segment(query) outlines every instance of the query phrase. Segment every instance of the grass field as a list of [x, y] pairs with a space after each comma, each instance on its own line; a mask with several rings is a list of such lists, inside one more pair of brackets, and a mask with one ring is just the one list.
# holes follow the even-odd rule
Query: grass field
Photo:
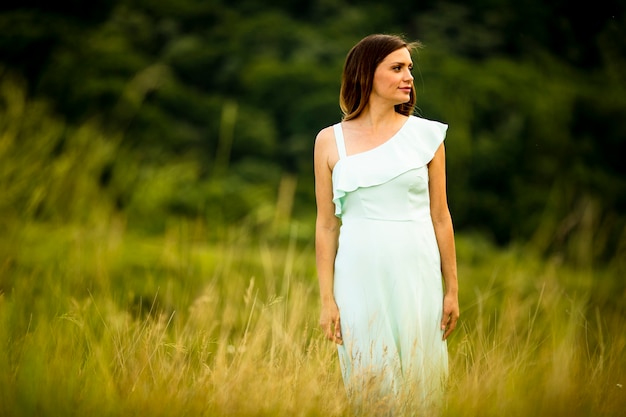
[[[278, 188], [231, 179], [226, 188], [220, 177], [198, 184], [199, 163], [183, 158], [152, 166], [124, 147], [123, 133], [106, 135], [95, 123], [72, 127], [53, 115], [45, 102], [29, 102], [20, 84], [6, 79], [0, 85], [0, 330], [0, 416], [349, 416], [334, 346], [324, 339], [318, 326], [319, 302], [314, 261], [312, 220], [289, 220], [296, 180], [287, 176]], [[613, 260], [601, 265], [592, 263], [594, 221], [587, 221], [573, 248], [581, 256], [543, 259], [525, 245], [498, 250], [480, 236], [457, 234], [461, 313], [460, 326], [449, 341], [451, 373], [444, 416], [626, 416], [626, 308], [624, 240]], [[195, 221], [169, 218], [174, 209], [194, 207], [209, 204], [205, 218]], [[249, 220], [234, 228], [226, 226], [235, 217], [253, 210]], [[550, 244], [549, 227], [534, 246]]]
[[[241, 226], [210, 240], [204, 222], [171, 221], [163, 234], [142, 235], [131, 230], [122, 218], [113, 216], [94, 226], [52, 225], [32, 222], [2, 223], [0, 246], [0, 414], [4, 416], [349, 416], [333, 345], [325, 341], [317, 325], [319, 307], [312, 241], [295, 221], [282, 239]], [[541, 260], [523, 248], [495, 249], [479, 237], [457, 236], [462, 315], [459, 328], [449, 342], [451, 373], [445, 416], [618, 416], [626, 414], [626, 341], [624, 284], [616, 266], [574, 268], [554, 260]]]

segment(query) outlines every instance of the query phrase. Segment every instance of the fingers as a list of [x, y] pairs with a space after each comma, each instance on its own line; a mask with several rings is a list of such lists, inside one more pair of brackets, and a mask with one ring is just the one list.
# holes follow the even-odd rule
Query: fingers
[[338, 344], [343, 344], [340, 319], [338, 318], [334, 318], [330, 320], [329, 319], [326, 323], [322, 323], [321, 325], [324, 331], [326, 338]]
[[340, 345], [344, 344], [343, 343], [341, 331], [340, 320], [338, 317], [335, 321], [334, 325], [333, 334], [333, 338], [334, 342]]
[[448, 337], [456, 327], [457, 321], [459, 320], [455, 319], [451, 319], [444, 328], [444, 331], [443, 340], [446, 340]]
[[326, 327], [325, 325], [325, 333], [327, 338], [332, 341], [338, 344], [343, 344], [343, 340], [342, 340], [340, 320], [339, 318], [330, 321]]
[[444, 314], [441, 325], [441, 329], [444, 333], [442, 339], [446, 340], [448, 337], [456, 327], [458, 320], [459, 316], [456, 314], [446, 313], [448, 314]]
[[325, 331], [326, 338], [332, 341], [333, 339], [334, 341], [334, 332], [335, 327], [334, 320], [330, 320], [327, 324], [324, 329]]
[[457, 297], [453, 295], [445, 295], [443, 302], [443, 307], [441, 325], [441, 329], [443, 333], [442, 338], [445, 341], [456, 327], [459, 317], [459, 306]]

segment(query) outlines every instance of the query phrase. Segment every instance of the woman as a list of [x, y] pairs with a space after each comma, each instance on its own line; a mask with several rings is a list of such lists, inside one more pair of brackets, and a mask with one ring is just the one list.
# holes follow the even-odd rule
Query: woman
[[363, 39], [351, 49], [345, 61], [340, 96], [343, 122], [321, 130], [316, 138], [314, 157], [317, 210], [316, 231], [316, 258], [321, 299], [321, 324], [326, 336], [337, 344], [343, 378], [349, 397], [355, 405], [371, 413], [428, 410], [440, 403], [447, 372], [447, 351], [446, 340], [455, 327], [459, 316], [457, 275], [453, 228], [446, 195], [444, 140], [447, 125], [413, 116], [415, 97], [413, 82], [411, 52], [420, 44], [408, 43], [399, 36], [375, 34]]

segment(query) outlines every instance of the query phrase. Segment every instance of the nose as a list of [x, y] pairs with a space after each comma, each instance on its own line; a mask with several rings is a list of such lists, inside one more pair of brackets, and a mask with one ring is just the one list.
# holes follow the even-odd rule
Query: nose
[[410, 81], [412, 81], [414, 78], [412, 74], [410, 69], [407, 69], [406, 72], [405, 76], [405, 80]]

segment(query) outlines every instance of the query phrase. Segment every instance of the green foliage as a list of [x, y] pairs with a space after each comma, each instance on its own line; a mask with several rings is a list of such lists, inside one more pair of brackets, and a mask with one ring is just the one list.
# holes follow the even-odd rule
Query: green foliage
[[109, 202], [100, 192], [97, 182], [102, 169], [114, 156], [114, 144], [103, 138], [101, 134], [87, 126], [76, 128], [69, 127], [50, 114], [49, 107], [42, 101], [31, 102], [26, 99], [23, 85], [17, 77], [5, 76], [0, 81], [0, 98], [2, 106], [2, 125], [0, 129], [0, 157], [1, 163], [0, 182], [4, 191], [1, 209], [6, 221], [17, 218], [70, 221], [81, 221], [106, 212]]
[[[626, 132], [609, 120], [626, 109], [626, 102], [615, 98], [616, 90], [601, 81], [605, 78], [583, 79], [580, 73], [548, 57], [542, 57], [541, 68], [530, 62], [517, 62], [501, 59], [484, 60], [480, 67], [471, 62], [447, 59], [438, 52], [426, 49], [421, 56], [421, 60], [433, 62], [433, 68], [423, 74], [424, 79], [431, 79], [431, 85], [424, 85], [418, 105], [425, 102], [432, 110], [424, 115], [446, 120], [450, 125], [447, 143], [450, 204], [458, 225], [488, 233], [498, 242], [531, 240], [545, 251], [559, 254], [571, 261], [607, 261], [623, 251], [625, 219], [617, 213], [623, 211], [624, 202], [621, 196], [626, 195], [626, 173], [616, 157], [624, 146]], [[582, 257], [571, 238], [573, 232], [587, 235], [589, 256]], [[586, 224], [581, 213], [591, 200], [594, 207]]]
[[[581, 261], [580, 251], [590, 250], [584, 262], [603, 262], [620, 257], [624, 249], [626, 176], [619, 157], [624, 151], [625, 128], [615, 121], [626, 110], [623, 9], [612, 3], [610, 20], [591, 14], [585, 27], [561, 1], [547, 7], [532, 2], [496, 8], [486, 2], [423, 2], [415, 8], [401, 5], [391, 8], [372, 1], [355, 6], [343, 2], [309, 1], [296, 6], [284, 2], [262, 3], [252, 0], [233, 5], [219, 1], [199, 2], [189, 1], [120, 1], [98, 4], [99, 16], [50, 6], [45, 25], [31, 24], [42, 19], [41, 11], [18, 7], [0, 14], [0, 51], [4, 51], [3, 66], [17, 70], [25, 80], [12, 86], [30, 108], [15, 134], [37, 144], [26, 152], [11, 144], [4, 152], [51, 181], [65, 182], [63, 201], [42, 206], [43, 190], [58, 191], [49, 185], [13, 191], [3, 205], [12, 210], [68, 219], [89, 215], [80, 199], [125, 211], [139, 229], [162, 230], [168, 216], [206, 217], [228, 222], [255, 217], [275, 203], [281, 177], [296, 176], [290, 212], [308, 222], [315, 206], [312, 188], [312, 147], [316, 132], [340, 119], [337, 98], [341, 68], [347, 50], [361, 37], [372, 32], [402, 32], [427, 44], [416, 58], [420, 71], [416, 80], [420, 115], [449, 123], [448, 142], [449, 197], [457, 230], [479, 230], [501, 244], [527, 240], [544, 252]], [[570, 20], [554, 30], [555, 43], [544, 30], [556, 12]], [[73, 174], [88, 169], [75, 186], [59, 177], [71, 167]], [[573, 236], [588, 235], [590, 248], [583, 249]], [[582, 29], [596, 44], [577, 38]], [[79, 136], [100, 136], [88, 144]], [[87, 151], [90, 167], [81, 162]], [[518, 36], [520, 22], [525, 36]]]
[[[183, 217], [201, 219], [209, 225], [212, 236], [220, 236], [221, 230], [228, 225], [247, 220], [262, 227], [272, 227], [279, 184], [283, 175], [278, 167], [266, 166], [262, 154], [232, 161], [226, 145], [217, 148], [221, 152], [213, 157], [223, 163], [211, 167], [201, 166], [201, 158], [191, 157], [188, 151], [174, 158], [157, 151], [146, 154], [126, 143], [122, 133], [106, 135], [96, 119], [75, 127], [69, 125], [51, 111], [50, 106], [41, 100], [27, 99], [23, 82], [19, 77], [6, 73], [0, 82], [0, 185], [4, 191], [0, 206], [3, 225], [33, 221], [55, 224], [69, 224], [94, 225], [111, 216], [121, 216], [135, 230], [151, 233], [161, 233], [170, 220]], [[261, 141], [266, 139], [262, 134], [274, 128], [268, 121], [265, 127], [260, 113], [256, 131], [244, 124], [235, 126], [234, 121], [221, 120], [220, 142], [228, 142], [227, 136]], [[231, 147], [236, 150], [241, 144], [236, 141]]]
[[[416, 57], [419, 114], [448, 123], [449, 198], [457, 230], [479, 230], [499, 244], [528, 241], [541, 252], [584, 263], [607, 262], [624, 257], [626, 174], [619, 156], [624, 152], [625, 126], [616, 122], [626, 109], [624, 10], [617, 2], [607, 5], [611, 18], [591, 13], [584, 25], [562, 1], [547, 6], [532, 1], [499, 8], [488, 2], [422, 2], [419, 6], [397, 5], [393, 8], [369, 1], [356, 6], [344, 2], [310, 1], [295, 6], [286, 2], [261, 3], [251, 0], [234, 5], [220, 1], [120, 1], [98, 3], [94, 13], [61, 4], [40, 9], [12, 6], [0, 14], [3, 92], [6, 133], [2, 156], [16, 162], [3, 168], [7, 197], [2, 204], [8, 212], [64, 221], [89, 218], [91, 210], [119, 210], [130, 216], [132, 225], [150, 231], [162, 230], [168, 217], [215, 218], [218, 223], [265, 218], [278, 198], [280, 179], [296, 177], [289, 213], [306, 222], [314, 215], [312, 148], [316, 132], [340, 119], [337, 99], [341, 69], [346, 52], [361, 36], [373, 32], [403, 32], [427, 45]], [[546, 30], [554, 12], [569, 19], [552, 28], [554, 40]], [[13, 178], [42, 178], [28, 185]], [[587, 248], [574, 236], [584, 236]]]

